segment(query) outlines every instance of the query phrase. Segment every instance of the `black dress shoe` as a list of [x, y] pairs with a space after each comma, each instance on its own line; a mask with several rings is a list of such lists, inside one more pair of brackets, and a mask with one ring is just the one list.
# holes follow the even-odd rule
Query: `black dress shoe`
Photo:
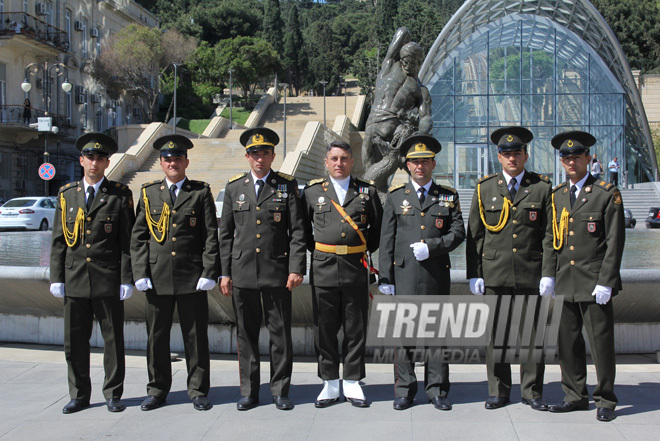
[[413, 399], [406, 397], [396, 397], [394, 400], [393, 404], [393, 408], [396, 410], [403, 410], [407, 409], [411, 407], [413, 403]]
[[68, 404], [63, 407], [62, 412], [65, 414], [69, 414], [74, 413], [89, 407], [90, 403], [89, 400], [79, 399], [72, 399]]
[[317, 399], [315, 402], [315, 407], [318, 408], [325, 408], [330, 406], [339, 402], [339, 398], [337, 396], [336, 398], [324, 399]]
[[346, 400], [351, 403], [352, 407], [365, 408], [370, 407], [370, 403], [365, 399], [361, 399], [346, 397]]
[[165, 403], [165, 399], [155, 396], [149, 396], [142, 402], [140, 407], [142, 411], [150, 411], [156, 409], [160, 407]]
[[125, 410], [125, 406], [121, 400], [120, 398], [111, 398], [106, 400], [107, 407], [108, 411], [113, 412], [121, 412]]
[[273, 401], [275, 404], [277, 409], [282, 410], [290, 410], [294, 408], [294, 404], [292, 402], [289, 397], [283, 396], [273, 396]]
[[443, 410], [447, 411], [452, 409], [452, 406], [448, 399], [440, 396], [436, 396], [429, 401], [433, 403], [434, 407], [439, 410]]
[[192, 402], [195, 410], [204, 411], [208, 410], [212, 408], [212, 406], [210, 402], [206, 396], [205, 396], [199, 395], [201, 396], [196, 396], [192, 398]]
[[615, 417], [615, 413], [613, 409], [611, 409], [603, 407], [599, 407], [597, 410], [597, 420], [600, 421], [607, 422], [611, 421], [616, 418]]
[[489, 396], [485, 402], [485, 408], [488, 409], [497, 409], [502, 407], [509, 403], [510, 401], [509, 397], [497, 397]]
[[546, 411], [548, 410], [548, 406], [546, 402], [541, 398], [534, 398], [530, 399], [522, 398], [522, 403], [526, 405], [529, 405], [533, 410]]
[[569, 402], [564, 401], [560, 404], [552, 405], [549, 406], [549, 411], [555, 413], [563, 413], [570, 412], [578, 410], [587, 410], [589, 404], [579, 405]]
[[238, 400], [237, 405], [237, 410], [242, 411], [250, 410], [251, 409], [255, 407], [259, 404], [259, 402], [258, 398], [254, 397], [249, 397], [243, 396]]

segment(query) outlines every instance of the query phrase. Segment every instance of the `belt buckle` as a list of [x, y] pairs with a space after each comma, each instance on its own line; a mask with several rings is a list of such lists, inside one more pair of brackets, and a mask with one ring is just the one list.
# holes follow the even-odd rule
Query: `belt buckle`
[[336, 245], [336, 248], [335, 253], [338, 255], [344, 255], [348, 254], [348, 246], [346, 245]]

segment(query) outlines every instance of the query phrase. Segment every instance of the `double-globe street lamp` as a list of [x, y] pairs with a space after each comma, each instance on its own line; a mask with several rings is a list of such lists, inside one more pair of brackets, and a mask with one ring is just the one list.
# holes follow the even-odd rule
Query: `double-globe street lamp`
[[323, 109], [324, 109], [323, 113], [324, 117], [324, 125], [326, 125], [326, 84], [328, 84], [328, 81], [324, 80], [319, 81], [319, 83], [323, 85]]

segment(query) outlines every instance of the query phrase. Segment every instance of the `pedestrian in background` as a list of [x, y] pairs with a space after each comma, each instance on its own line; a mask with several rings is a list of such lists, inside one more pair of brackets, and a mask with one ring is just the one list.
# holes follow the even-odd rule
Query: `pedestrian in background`
[[593, 154], [591, 166], [591, 173], [594, 177], [594, 178], [598, 180], [603, 172], [603, 168], [602, 164], [597, 158], [596, 154]]

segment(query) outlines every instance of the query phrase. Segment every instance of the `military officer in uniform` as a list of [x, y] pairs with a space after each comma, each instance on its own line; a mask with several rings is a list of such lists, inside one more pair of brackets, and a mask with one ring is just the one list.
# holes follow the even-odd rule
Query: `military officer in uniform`
[[[436, 163], [434, 157], [441, 149], [440, 142], [428, 135], [415, 135], [405, 139], [400, 148], [406, 153], [406, 166], [411, 178], [411, 182], [390, 187], [383, 209], [379, 255], [380, 292], [387, 295], [449, 295], [451, 286], [449, 253], [465, 239], [465, 231], [457, 192], [452, 188], [439, 185], [432, 180], [432, 173]], [[417, 390], [417, 380], [414, 370], [413, 347], [397, 347], [394, 367], [395, 391], [394, 409], [401, 410], [411, 407]], [[450, 410], [452, 406], [447, 398], [450, 386], [448, 365], [438, 357], [429, 357], [425, 374], [425, 390], [429, 400], [439, 410]]]
[[50, 291], [55, 297], [64, 298], [64, 347], [68, 370], [69, 389], [71, 401], [62, 409], [65, 414], [77, 412], [89, 406], [91, 393], [90, 368], [90, 341], [94, 317], [98, 321], [104, 342], [104, 367], [105, 375], [103, 391], [108, 411], [121, 412], [126, 408], [121, 400], [125, 370], [123, 325], [124, 321], [123, 301], [131, 297], [133, 288], [130, 254], [130, 237], [135, 218], [134, 214], [132, 194], [127, 186], [107, 179], [104, 174], [110, 162], [109, 156], [117, 151], [117, 145], [111, 137], [100, 133], [89, 133], [77, 138], [76, 148], [81, 151], [80, 162], [84, 172], [83, 180], [63, 186], [59, 192], [53, 226], [50, 265]]
[[344, 359], [343, 370], [343, 395], [356, 407], [369, 407], [368, 402], [358, 382], [365, 377], [365, 348], [369, 298], [369, 269], [367, 251], [371, 253], [377, 250], [379, 244], [382, 208], [378, 194], [372, 183], [362, 181], [350, 175], [354, 162], [351, 146], [343, 141], [337, 140], [332, 142], [326, 149], [325, 166], [330, 177], [310, 181], [303, 194], [303, 205], [306, 216], [307, 239], [308, 247], [312, 253], [311, 276], [315, 325], [315, 342], [318, 364], [318, 375], [323, 381], [324, 386], [315, 403], [316, 408], [326, 407], [338, 401], [340, 393], [339, 376], [340, 359], [338, 333], [343, 328], [342, 354]]
[[[480, 179], [471, 204], [466, 247], [467, 275], [472, 293], [478, 295], [517, 296], [515, 301], [523, 301], [523, 311], [527, 311], [528, 305], [535, 310], [539, 307], [538, 295], [553, 295], [555, 255], [552, 246], [551, 200], [552, 185], [549, 178], [524, 169], [528, 158], [528, 145], [534, 134], [522, 127], [515, 126], [496, 129], [491, 136], [491, 141], [497, 145], [498, 157], [503, 171]], [[489, 396], [485, 403], [486, 409], [498, 409], [509, 402], [512, 383], [510, 362], [495, 358], [492, 339], [486, 351], [486, 360]], [[548, 406], [542, 397], [544, 369], [543, 360], [533, 360], [531, 356], [522, 360], [520, 366], [522, 402], [535, 410], [548, 411]]]
[[591, 159], [589, 149], [597, 141], [590, 133], [578, 131], [557, 134], [551, 141], [553, 147], [559, 150], [560, 159], [568, 177], [567, 181], [556, 187], [553, 192], [553, 244], [557, 254], [556, 277], [556, 292], [564, 298], [558, 338], [559, 363], [562, 371], [562, 387], [566, 395], [562, 403], [550, 406], [550, 412], [567, 412], [587, 409], [589, 400], [586, 382], [587, 377], [585, 343], [582, 334], [583, 325], [586, 330], [597, 375], [597, 383], [593, 393], [598, 421], [611, 421], [615, 416], [614, 410], [618, 398], [614, 395], [615, 366], [614, 331], [612, 298], [621, 288], [620, 268], [625, 239], [624, 210], [620, 191], [612, 184], [594, 177], [588, 172]]
[[260, 379], [259, 334], [263, 315], [270, 337], [270, 389], [276, 408], [289, 411], [294, 405], [288, 396], [292, 370], [291, 310], [292, 306], [291, 291], [302, 283], [306, 264], [303, 213], [296, 180], [291, 176], [271, 169], [279, 136], [268, 128], [254, 128], [241, 133], [240, 140], [247, 150], [245, 155], [251, 170], [231, 178], [226, 187], [220, 230], [222, 261], [221, 293], [232, 298], [237, 324], [237, 336], [241, 397], [237, 403], [237, 410], [248, 410], [258, 405]]
[[170, 355], [170, 334], [175, 306], [179, 316], [186, 357], [188, 394], [196, 410], [207, 410], [212, 407], [207, 397], [210, 385], [209, 372], [210, 364], [208, 338], [208, 306], [207, 291], [212, 290], [219, 276], [219, 254], [214, 200], [208, 183], [188, 179], [185, 172], [189, 164], [186, 151], [194, 146], [188, 138], [176, 134], [159, 137], [152, 146], [160, 152], [160, 165], [166, 175], [164, 179], [147, 183], [142, 186], [132, 235], [131, 254], [137, 290], [146, 291], [146, 316], [148, 340], [147, 357], [149, 380], [147, 387], [148, 396], [141, 405], [141, 410], [150, 411], [163, 405], [170, 390], [172, 379]]

